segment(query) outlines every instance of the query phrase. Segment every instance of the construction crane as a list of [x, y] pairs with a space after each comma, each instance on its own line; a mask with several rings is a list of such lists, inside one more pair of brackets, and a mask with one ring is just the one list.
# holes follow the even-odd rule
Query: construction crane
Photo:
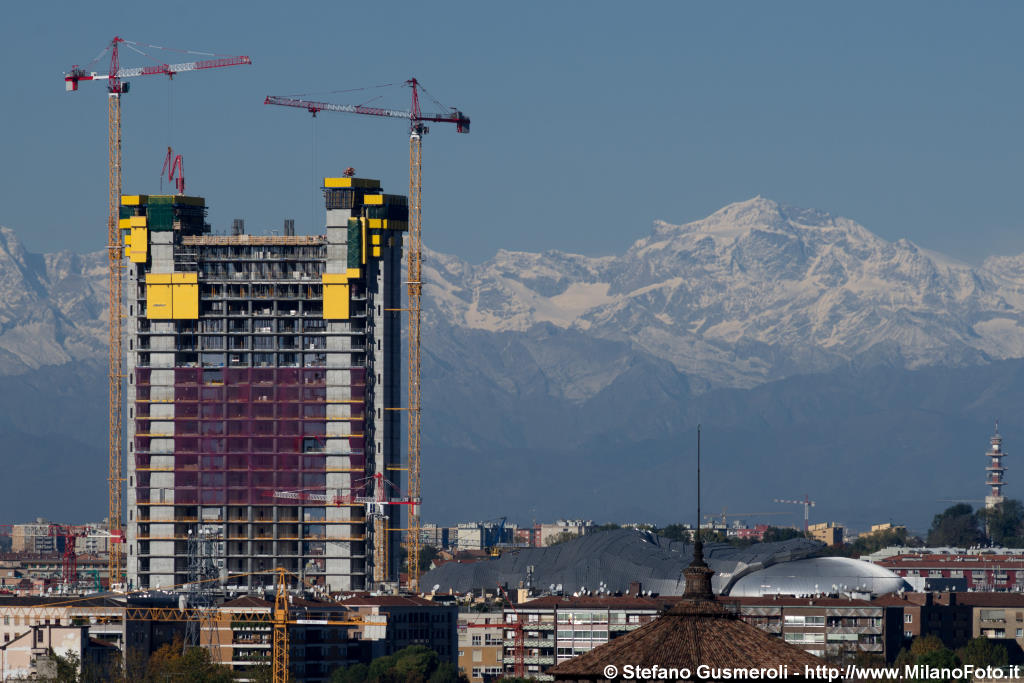
[[706, 514], [703, 516], [705, 520], [711, 521], [719, 516], [723, 525], [727, 524], [727, 518], [738, 518], [759, 516], [788, 515], [792, 513], [775, 511], [769, 512], [728, 513], [725, 508], [723, 508], [721, 514]]
[[[64, 588], [69, 590], [74, 587], [78, 580], [78, 560], [76, 542], [78, 538], [106, 538], [110, 540], [111, 544], [123, 542], [123, 537], [114, 535], [107, 531], [92, 525], [75, 525], [59, 523], [44, 523], [46, 532], [37, 535], [63, 540], [64, 546], [61, 551], [58, 543], [54, 543], [54, 550], [61, 553], [62, 560], [61, 577], [61, 584]], [[6, 524], [0, 524], [0, 535], [11, 536], [11, 532], [15, 526], [40, 526], [35, 524], [20, 525]]]
[[108, 538], [111, 542], [108, 552], [113, 552], [112, 548], [115, 544], [123, 542], [123, 536], [116, 536], [110, 533], [85, 525], [70, 525], [51, 523], [48, 529], [48, 536], [63, 539], [64, 545], [62, 557], [62, 573], [61, 580], [62, 584], [67, 590], [71, 590], [78, 581], [77, 556], [76, 544], [78, 538]]
[[505, 625], [513, 628], [514, 632], [514, 646], [513, 650], [514, 662], [514, 676], [520, 679], [525, 678], [526, 674], [525, 667], [525, 644], [524, 623], [522, 617], [505, 590], [502, 586], [498, 586], [498, 589], [511, 608], [516, 619], [514, 623]]
[[358, 105], [343, 105], [278, 96], [267, 96], [264, 103], [305, 109], [314, 116], [321, 111], [327, 111], [404, 119], [410, 122], [409, 244], [407, 254], [408, 298], [408, 362], [407, 445], [409, 476], [408, 493], [413, 502], [409, 510], [406, 543], [407, 547], [408, 589], [418, 593], [420, 544], [421, 468], [420, 456], [421, 378], [420, 368], [422, 272], [422, 227], [421, 223], [422, 177], [421, 148], [422, 136], [429, 132], [428, 123], [454, 123], [458, 133], [470, 133], [470, 119], [454, 107], [444, 113], [424, 113], [420, 107], [419, 93], [422, 88], [417, 79], [411, 78], [405, 82], [412, 90], [412, 103], [409, 111]]
[[807, 532], [809, 527], [809, 509], [817, 504], [815, 501], [811, 501], [806, 494], [803, 500], [778, 499], [774, 499], [774, 503], [787, 504], [793, 504], [802, 505], [804, 508], [804, 531]]
[[[121, 95], [129, 91], [128, 78], [162, 74], [170, 78], [179, 73], [212, 68], [251, 64], [249, 56], [226, 56], [206, 55], [214, 58], [173, 64], [159, 63], [143, 67], [121, 68], [118, 48], [122, 45], [149, 58], [143, 48], [165, 49], [144, 45], [115, 36], [105, 50], [89, 64], [95, 63], [110, 52], [109, 68], [105, 73], [89, 71], [75, 64], [64, 76], [66, 91], [76, 91], [82, 81], [106, 81], [108, 96], [108, 202], [107, 245], [109, 274], [108, 307], [109, 326], [108, 359], [108, 522], [111, 533], [123, 538], [122, 491], [124, 484], [122, 442], [122, 382], [124, 375], [122, 341], [122, 289], [123, 247], [119, 234], [119, 214], [122, 173]], [[109, 579], [112, 584], [119, 581], [122, 574], [122, 549], [120, 544], [111, 544], [108, 565]]]

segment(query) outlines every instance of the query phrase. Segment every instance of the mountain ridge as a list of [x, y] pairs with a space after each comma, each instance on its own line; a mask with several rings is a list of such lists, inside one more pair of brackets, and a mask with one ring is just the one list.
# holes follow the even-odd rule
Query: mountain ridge
[[[890, 243], [852, 221], [755, 197], [683, 226], [660, 222], [620, 255], [594, 257], [558, 252], [503, 251], [479, 265], [427, 250], [423, 337], [423, 428], [425, 513], [439, 521], [517, 514], [527, 522], [522, 500], [530, 500], [541, 517], [588, 516], [598, 519], [679, 521], [690, 492], [680, 459], [697, 423], [704, 424], [709, 456], [708, 499], [715, 505], [747, 510], [767, 494], [788, 498], [810, 491], [825, 518], [863, 524], [865, 493], [909, 524], [924, 525], [941, 497], [979, 497], [984, 477], [982, 455], [993, 419], [1024, 410], [1024, 276], [1024, 255], [994, 256], [974, 268], [901, 239]], [[0, 514], [82, 515], [81, 509], [105, 510], [106, 255], [28, 254], [10, 229], [0, 228], [0, 383], [3, 389], [0, 432], [15, 473], [0, 486]], [[1003, 420], [1009, 451], [1024, 431]]]
[[1024, 256], [992, 258], [976, 269], [902, 239], [889, 243], [853, 221], [819, 211], [787, 207], [760, 197], [724, 207], [707, 218], [678, 226], [656, 220], [651, 234], [638, 240], [620, 256], [589, 257], [556, 251], [537, 253], [502, 251], [478, 266], [427, 250], [426, 324], [477, 329], [495, 333], [521, 333], [542, 322], [580, 330], [594, 337], [622, 341], [673, 363], [679, 371], [697, 375], [711, 386], [748, 387], [807, 371], [827, 371], [851, 362], [901, 358], [907, 368], [941, 365], [961, 366], [1024, 356]]

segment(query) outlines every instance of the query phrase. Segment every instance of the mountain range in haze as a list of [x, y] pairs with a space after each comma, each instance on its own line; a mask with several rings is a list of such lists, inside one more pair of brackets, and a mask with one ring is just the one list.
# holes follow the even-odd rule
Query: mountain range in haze
[[[814, 516], [860, 527], [893, 518], [921, 528], [946, 498], [982, 498], [986, 441], [999, 416], [1010, 455], [1007, 494], [1015, 498], [1012, 454], [1024, 403], [1024, 336], [1024, 255], [992, 257], [976, 268], [903, 241], [887, 242], [850, 220], [757, 198], [727, 206], [705, 219], [679, 226], [660, 222], [622, 255], [595, 257], [553, 251], [538, 253], [503, 251], [479, 266], [428, 250], [424, 302], [424, 515], [439, 519], [589, 517], [601, 520], [677, 521], [691, 516], [690, 466], [694, 426], [703, 423], [708, 460], [707, 500], [734, 511], [788, 511], [771, 500], [809, 495], [818, 501]], [[106, 255], [28, 254], [9, 228], [0, 230], [0, 389], [7, 409], [0, 416], [0, 438], [20, 476], [2, 478], [0, 516], [82, 519], [84, 508], [97, 518], [105, 507]], [[47, 492], [29, 486], [49, 482]]]

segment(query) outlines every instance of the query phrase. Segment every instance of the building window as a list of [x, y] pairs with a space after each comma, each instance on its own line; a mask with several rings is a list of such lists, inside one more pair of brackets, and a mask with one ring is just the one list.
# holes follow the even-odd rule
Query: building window
[[1024, 637], [1024, 629], [1020, 628], [1016, 628], [1016, 638], [1020, 638]]
[[904, 637], [909, 639], [914, 637], [914, 633], [911, 631], [904, 631]]
[[909, 624], [914, 622], [913, 621], [913, 615], [908, 613], [906, 614], [905, 615], [905, 623]]

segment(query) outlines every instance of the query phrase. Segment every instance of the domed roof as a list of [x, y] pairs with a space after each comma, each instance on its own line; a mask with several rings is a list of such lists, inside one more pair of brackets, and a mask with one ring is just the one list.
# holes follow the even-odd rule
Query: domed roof
[[840, 591], [860, 591], [878, 594], [894, 592], [904, 587], [904, 580], [890, 570], [865, 561], [842, 557], [822, 557], [795, 560], [772, 565], [745, 575], [736, 580], [728, 591], [729, 596], [744, 597], [753, 597], [776, 594], [793, 595], [807, 595]]
[[801, 679], [805, 668], [821, 666], [823, 660], [803, 649], [740, 619], [736, 613], [713, 601], [683, 599], [657, 619], [547, 670], [558, 681], [594, 681], [607, 680], [608, 667], [614, 667], [621, 673], [627, 664], [695, 671], [701, 665], [726, 668], [765, 669], [789, 667], [790, 675]]

